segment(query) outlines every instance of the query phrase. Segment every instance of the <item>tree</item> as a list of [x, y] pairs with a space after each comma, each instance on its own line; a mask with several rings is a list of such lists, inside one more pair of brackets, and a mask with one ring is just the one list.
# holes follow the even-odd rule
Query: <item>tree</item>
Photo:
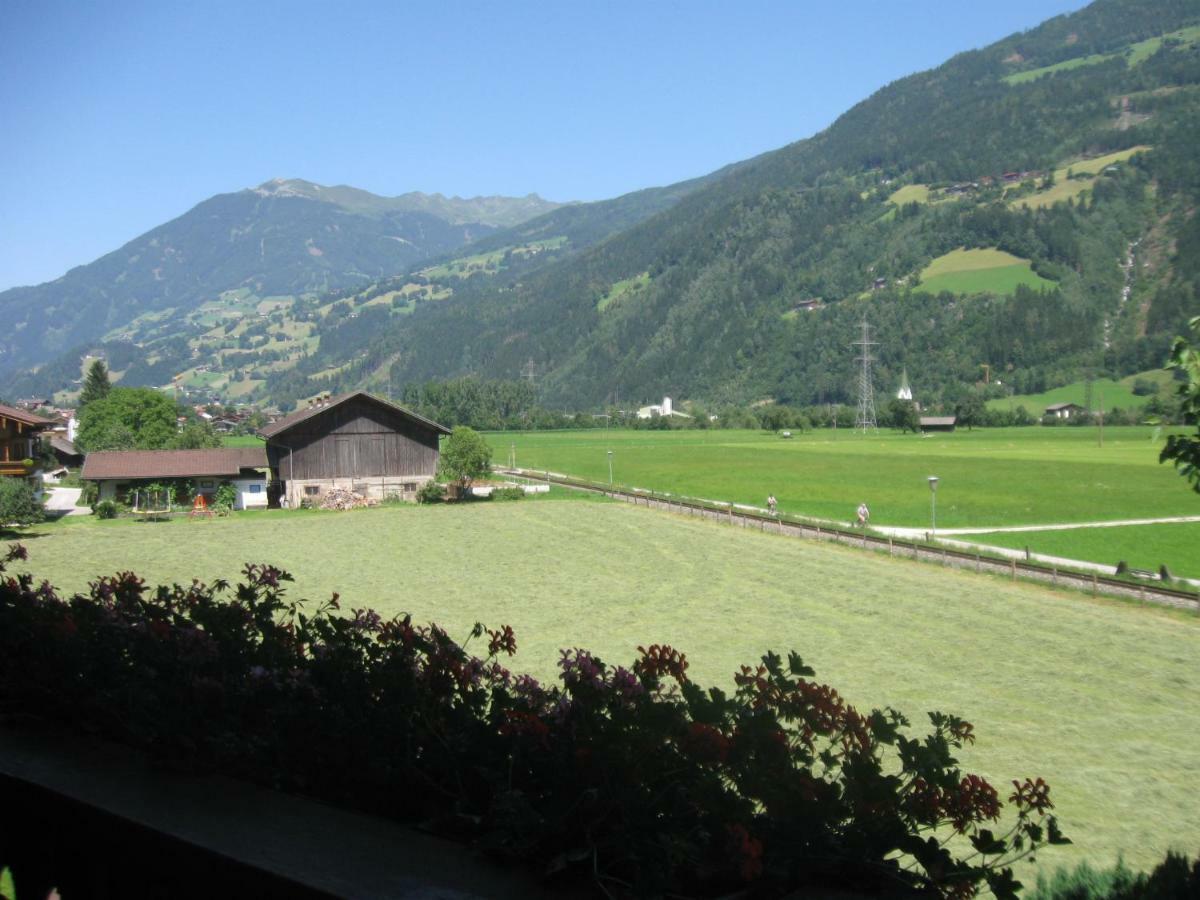
[[80, 409], [95, 401], [100, 400], [107, 396], [112, 388], [108, 371], [103, 360], [97, 359], [90, 366], [77, 404]]
[[891, 427], [903, 431], [917, 433], [920, 429], [919, 415], [915, 405], [912, 401], [897, 398], [893, 398], [888, 402], [885, 412], [886, 423]]
[[439, 478], [448, 482], [455, 482], [464, 490], [469, 489], [473, 480], [490, 472], [492, 449], [482, 435], [467, 426], [456, 426], [445, 440], [441, 449], [439, 468]]
[[986, 408], [984, 400], [978, 393], [971, 393], [961, 399], [956, 405], [957, 424], [967, 426], [970, 431], [974, 425], [983, 425]]
[[5, 477], [0, 479], [0, 533], [9, 525], [27, 525], [42, 521], [44, 517], [44, 509], [37, 497], [31, 484], [22, 478]]
[[220, 436], [214, 432], [210, 423], [201, 421], [194, 421], [186, 424], [171, 440], [168, 445], [170, 449], [196, 449], [217, 448], [223, 446]]
[[1189, 326], [1196, 340], [1194, 346], [1184, 337], [1176, 337], [1166, 368], [1178, 370], [1186, 376], [1186, 381], [1180, 384], [1177, 391], [1180, 402], [1180, 418], [1184, 424], [1196, 426], [1195, 434], [1170, 434], [1160, 455], [1160, 463], [1170, 460], [1178, 471], [1191, 485], [1196, 492], [1200, 494], [1200, 316], [1190, 319]]
[[161, 449], [170, 445], [176, 439], [177, 406], [169, 397], [158, 391], [147, 388], [113, 388], [105, 397], [90, 403], [82, 410], [77, 444], [87, 452], [116, 449]]

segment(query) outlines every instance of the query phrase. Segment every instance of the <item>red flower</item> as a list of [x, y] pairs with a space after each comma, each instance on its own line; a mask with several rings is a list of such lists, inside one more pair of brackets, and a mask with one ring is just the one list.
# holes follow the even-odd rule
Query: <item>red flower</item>
[[1013, 781], [1015, 791], [1008, 800], [1020, 808], [1032, 810], [1042, 813], [1054, 806], [1048, 797], [1050, 787], [1041, 777], [1034, 780], [1026, 778], [1024, 784]]
[[511, 656], [515, 654], [517, 649], [515, 635], [511, 626], [505, 625], [499, 630], [486, 629], [490, 639], [488, 647], [489, 655], [495, 655], [502, 651]]
[[688, 665], [686, 655], [667, 645], [660, 645], [655, 644], [647, 648], [639, 646], [638, 650], [642, 657], [634, 665], [635, 671], [640, 675], [644, 674], [659, 677], [667, 673], [678, 682], [682, 683], [687, 681], [686, 672]]
[[730, 740], [716, 728], [705, 723], [693, 722], [689, 727], [688, 731], [682, 742], [683, 750], [697, 760], [703, 762], [723, 762], [727, 759], [730, 748]]

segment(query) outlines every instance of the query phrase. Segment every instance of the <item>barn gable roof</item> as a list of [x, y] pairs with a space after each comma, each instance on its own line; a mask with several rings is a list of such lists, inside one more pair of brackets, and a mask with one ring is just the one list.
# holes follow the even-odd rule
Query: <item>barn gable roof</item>
[[242, 469], [266, 468], [268, 464], [264, 447], [184, 450], [98, 451], [86, 455], [80, 478], [88, 480], [217, 477], [236, 477]]
[[259, 430], [259, 435], [268, 439], [278, 436], [296, 426], [354, 398], [361, 398], [427, 427], [441, 434], [449, 434], [451, 430], [442, 425], [397, 405], [374, 396], [364, 391], [356, 391], [337, 396], [290, 414]]

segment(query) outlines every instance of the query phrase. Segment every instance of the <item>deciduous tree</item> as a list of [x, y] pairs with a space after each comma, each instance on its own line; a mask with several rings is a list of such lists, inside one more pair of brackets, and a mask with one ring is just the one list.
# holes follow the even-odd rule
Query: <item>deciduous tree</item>
[[1193, 345], [1184, 337], [1176, 338], [1166, 368], [1180, 370], [1188, 379], [1179, 385], [1180, 415], [1184, 423], [1195, 427], [1195, 433], [1170, 435], [1160, 455], [1160, 462], [1172, 461], [1178, 471], [1191, 485], [1196, 492], [1200, 493], [1200, 316], [1190, 319], [1189, 326], [1197, 342]]
[[490, 469], [492, 449], [482, 435], [467, 426], [457, 426], [442, 444], [439, 467], [439, 478], [445, 481], [457, 483], [464, 490], [469, 488], [473, 480], [488, 473]]

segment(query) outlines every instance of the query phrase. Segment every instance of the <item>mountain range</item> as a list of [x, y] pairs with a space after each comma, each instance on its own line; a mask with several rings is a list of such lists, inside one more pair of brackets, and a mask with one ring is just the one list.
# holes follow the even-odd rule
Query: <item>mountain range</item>
[[[855, 347], [864, 319], [872, 330], [880, 386], [897, 382], [905, 369], [924, 399], [950, 399], [965, 390], [1036, 392], [1082, 377], [1127, 375], [1160, 366], [1170, 338], [1200, 307], [1200, 155], [1200, 3], [1195, 0], [1099, 0], [1087, 7], [886, 86], [810, 138], [697, 179], [609, 200], [536, 211], [525, 197], [488, 218], [436, 199], [374, 198], [351, 189], [282, 182], [212, 199], [172, 224], [196, 241], [183, 260], [175, 261], [158, 229], [108, 257], [48, 285], [0, 294], [0, 313], [22, 309], [24, 326], [1, 342], [0, 387], [14, 393], [62, 389], [79, 376], [79, 355], [102, 352], [128, 383], [180, 384], [227, 399], [264, 399], [286, 406], [322, 391], [364, 386], [389, 392], [406, 383], [465, 375], [495, 378], [536, 377], [541, 402], [561, 407], [588, 407], [671, 396], [710, 402], [845, 402], [854, 394]], [[103, 287], [54, 287], [105, 263]], [[268, 273], [254, 270], [255, 250], [273, 262]]]

